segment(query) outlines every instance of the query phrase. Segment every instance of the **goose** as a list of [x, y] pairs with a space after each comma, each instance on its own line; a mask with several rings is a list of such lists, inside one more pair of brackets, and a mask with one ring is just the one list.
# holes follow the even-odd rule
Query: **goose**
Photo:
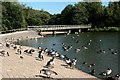
[[117, 74], [114, 76], [119, 78], [120, 77], [119, 74]]
[[106, 53], [106, 51], [104, 50], [101, 51], [104, 53]]
[[78, 48], [74, 50], [78, 53], [79, 51], [80, 53], [80, 50], [82, 49]]
[[20, 56], [21, 59], [23, 59], [23, 56]]
[[112, 54], [116, 55], [118, 53], [116, 52], [112, 52]]
[[63, 41], [62, 43], [63, 47], [65, 44]]
[[91, 64], [87, 67], [91, 67], [95, 66], [95, 64]]
[[113, 49], [109, 48], [110, 51], [113, 51]]
[[115, 77], [116, 78], [119, 80], [120, 80], [120, 75], [118, 74], [116, 74]]
[[40, 45], [38, 48], [40, 51], [42, 49]]
[[60, 58], [64, 60], [65, 60], [66, 55], [60, 55]]
[[72, 60], [73, 65], [75, 66], [77, 62], [77, 59], [76, 58]]
[[5, 53], [8, 57], [9, 55], [9, 53], [4, 50], [0, 50], [0, 54], [1, 52], [2, 56], [5, 56]]
[[70, 49], [68, 50], [72, 49], [72, 44], [70, 47], [69, 45], [67, 49]]
[[88, 62], [84, 62], [82, 63], [86, 65], [87, 63]]
[[17, 49], [17, 46], [15, 44], [13, 48], [16, 49]]
[[111, 74], [112, 72], [113, 71], [109, 68], [102, 73], [103, 76], [107, 76]]
[[0, 45], [0, 47], [3, 47], [4, 46], [1, 42]]
[[90, 75], [95, 75], [95, 69], [92, 69], [90, 73], [92, 74]]
[[44, 69], [40, 70], [40, 75], [41, 73], [46, 75], [46, 76], [50, 78], [51, 75], [58, 75], [56, 72], [48, 69]]
[[44, 60], [43, 53], [44, 55], [44, 51], [42, 50], [37, 53], [39, 53], [38, 56], [39, 59]]
[[65, 51], [69, 51], [68, 50], [67, 46], [63, 46], [63, 50]]
[[6, 47], [10, 47], [10, 43], [8, 41], [6, 44]]
[[7, 56], [10, 56], [8, 52], [7, 51]]
[[77, 61], [76, 57], [75, 59], [71, 60], [69, 58], [65, 61], [68, 66], [73, 69], [75, 66]]
[[91, 42], [92, 42], [92, 40], [88, 40]]
[[48, 49], [46, 47], [44, 51], [46, 54], [48, 51]]
[[69, 58], [64, 61], [68, 64], [71, 63], [71, 60]]
[[77, 41], [76, 39], [76, 43], [79, 43], [78, 39]]
[[54, 47], [56, 44], [53, 44]]
[[84, 49], [88, 49], [85, 45], [84, 48]]
[[22, 49], [22, 46], [20, 44], [19, 48]]
[[59, 57], [60, 59], [60, 55], [57, 51], [55, 54], [55, 57]]
[[54, 60], [54, 56], [53, 58], [49, 60], [45, 66], [45, 67], [49, 68], [53, 68], [55, 63]]
[[90, 45], [90, 41], [89, 43], [86, 44]]

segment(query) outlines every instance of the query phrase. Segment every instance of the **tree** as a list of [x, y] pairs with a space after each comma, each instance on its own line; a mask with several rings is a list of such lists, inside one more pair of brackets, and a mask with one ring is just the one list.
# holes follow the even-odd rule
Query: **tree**
[[8, 28], [8, 30], [13, 29], [21, 28], [25, 28], [26, 27], [26, 23], [25, 19], [23, 15], [22, 9], [20, 4], [16, 2], [3, 2], [2, 5], [3, 7], [2, 8], [3, 12], [2, 10], [3, 17], [2, 20], [3, 18], [2, 22], [4, 26]]
[[101, 22], [103, 10], [103, 7], [101, 2], [91, 2], [87, 3], [87, 1], [85, 6], [87, 10], [88, 14], [89, 15], [88, 20], [92, 25], [92, 27], [99, 26]]
[[82, 4], [86, 4], [84, 3], [79, 3], [75, 5], [73, 9], [72, 23], [72, 24], [77, 25], [84, 24], [88, 24], [89, 23], [88, 20], [88, 13], [86, 7]]
[[62, 9], [61, 16], [61, 24], [66, 24], [64, 25], [72, 24], [72, 20], [73, 12], [73, 7], [75, 6], [71, 5], [67, 5], [64, 9], [63, 11]]

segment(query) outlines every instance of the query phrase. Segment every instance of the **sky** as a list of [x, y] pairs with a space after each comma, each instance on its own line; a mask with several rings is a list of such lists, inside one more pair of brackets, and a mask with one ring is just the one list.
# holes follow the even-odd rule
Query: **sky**
[[[49, 12], [51, 14], [56, 14], [61, 13], [62, 10], [69, 4], [75, 5], [74, 4], [78, 2], [32, 2], [34, 1], [29, 2], [24, 0], [24, 2], [23, 2], [19, 0], [20, 3], [23, 4], [27, 4], [25, 5], [33, 8], [33, 9], [40, 10], [42, 9]], [[106, 1], [102, 3], [102, 5], [107, 6], [108, 5], [108, 1]]]

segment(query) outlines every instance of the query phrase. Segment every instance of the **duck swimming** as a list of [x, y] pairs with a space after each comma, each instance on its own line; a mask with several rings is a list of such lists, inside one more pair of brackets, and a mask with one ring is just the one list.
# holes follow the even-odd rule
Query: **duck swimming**
[[102, 73], [103, 76], [107, 76], [111, 74], [112, 72], [113, 71], [109, 68]]

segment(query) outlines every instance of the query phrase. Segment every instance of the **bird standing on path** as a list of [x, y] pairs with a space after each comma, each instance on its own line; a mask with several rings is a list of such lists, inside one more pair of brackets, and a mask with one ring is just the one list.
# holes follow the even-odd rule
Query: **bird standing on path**
[[56, 72], [48, 69], [42, 69], [41, 71], [40, 69], [40, 74], [45, 74], [49, 79], [51, 75], [58, 75]]

